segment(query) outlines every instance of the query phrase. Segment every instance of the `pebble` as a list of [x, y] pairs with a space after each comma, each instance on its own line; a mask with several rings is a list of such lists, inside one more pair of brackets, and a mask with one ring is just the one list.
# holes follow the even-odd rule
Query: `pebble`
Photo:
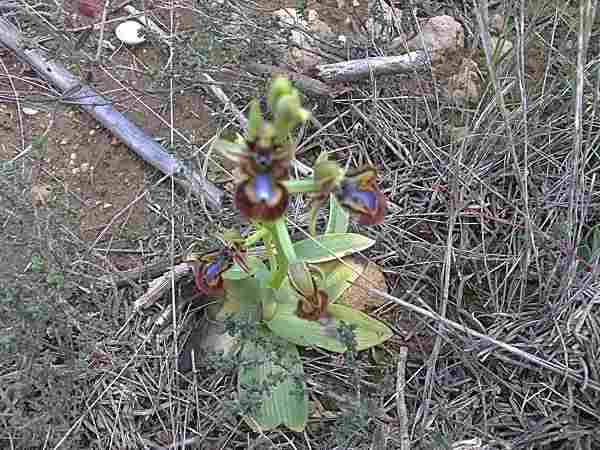
[[92, 129], [92, 130], [89, 131], [89, 135], [92, 136], [94, 136], [96, 133], [96, 131]]
[[79, 174], [80, 170], [80, 169], [76, 167], [77, 168], [73, 168], [72, 170], [72, 174], [75, 175]]
[[103, 204], [102, 208], [105, 209], [107, 209], [113, 206], [111, 203], [106, 203], [104, 204]]
[[23, 107], [22, 110], [23, 114], [30, 116], [33, 116], [39, 113], [39, 110], [27, 107]]
[[77, 158], [77, 154], [75, 153], [71, 153], [70, 158], [71, 160], [75, 160]]
[[88, 171], [89, 167], [89, 163], [83, 163], [80, 167], [81, 172], [85, 173], [86, 172]]
[[118, 39], [124, 43], [130, 45], [134, 45], [139, 44], [145, 41], [145, 37], [139, 35], [139, 31], [144, 29], [143, 25], [139, 22], [134, 20], [129, 20], [124, 22], [123, 22], [115, 29], [115, 33]]
[[68, 140], [66, 139], [62, 139], [59, 144], [62, 145], [66, 145], [68, 144]]

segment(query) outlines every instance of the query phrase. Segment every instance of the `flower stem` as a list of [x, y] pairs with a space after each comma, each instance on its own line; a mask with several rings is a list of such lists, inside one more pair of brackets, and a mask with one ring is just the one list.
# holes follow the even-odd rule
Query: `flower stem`
[[315, 182], [313, 178], [303, 178], [305, 179], [293, 180], [288, 180], [284, 182], [284, 185], [290, 194], [303, 193], [310, 193], [319, 192], [320, 190], [318, 186]]
[[272, 286], [275, 288], [279, 288], [287, 275], [289, 264], [295, 262], [297, 258], [293, 244], [289, 235], [284, 216], [271, 225], [271, 231], [277, 251], [277, 255], [278, 269], [273, 272], [273, 277]]
[[271, 233], [268, 229], [264, 227], [260, 227], [251, 235], [246, 238], [244, 242], [244, 248], [248, 248], [252, 246], [261, 240], [262, 240]]

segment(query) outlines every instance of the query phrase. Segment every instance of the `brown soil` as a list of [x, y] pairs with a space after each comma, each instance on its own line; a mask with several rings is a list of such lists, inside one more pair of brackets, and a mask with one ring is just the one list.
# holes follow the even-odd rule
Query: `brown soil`
[[[78, 221], [82, 238], [93, 242], [102, 234], [102, 239], [118, 236], [132, 237], [144, 228], [144, 200], [132, 203], [145, 189], [144, 177], [145, 163], [90, 116], [73, 106], [67, 107], [50, 104], [20, 104], [39, 111], [33, 115], [19, 113], [16, 103], [0, 105], [0, 158], [5, 161], [13, 158], [22, 151], [22, 141], [26, 147], [33, 142], [31, 149], [25, 157], [30, 158], [34, 167], [32, 183], [32, 199], [35, 207], [55, 207], [68, 208], [74, 220]], [[70, 67], [89, 80], [96, 91], [113, 101], [116, 109], [126, 114], [152, 137], [169, 137], [169, 125], [168, 91], [148, 94], [152, 71], [165, 65], [164, 55], [152, 48], [140, 48], [130, 51], [124, 47], [112, 56], [112, 64], [127, 68], [120, 80], [113, 78], [113, 72], [98, 66]], [[202, 95], [192, 92], [175, 95], [174, 102], [175, 127], [185, 133], [193, 143], [204, 143], [209, 135], [208, 119]], [[40, 92], [40, 85], [47, 89], [47, 85], [6, 50], [2, 56], [8, 73], [18, 78], [0, 77], [0, 91], [14, 95], [15, 89], [22, 101]], [[59, 191], [67, 197], [58, 196]]]

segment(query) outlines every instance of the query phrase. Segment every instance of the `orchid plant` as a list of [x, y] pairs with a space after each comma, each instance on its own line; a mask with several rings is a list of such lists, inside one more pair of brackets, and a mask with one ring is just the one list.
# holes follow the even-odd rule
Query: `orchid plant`
[[[376, 182], [377, 171], [369, 166], [348, 173], [325, 153], [316, 160], [313, 176], [305, 179], [289, 179], [289, 165], [296, 155], [291, 135], [295, 127], [309, 119], [310, 113], [301, 106], [299, 92], [283, 77], [272, 82], [267, 102], [273, 116], [273, 121], [265, 120], [258, 102], [251, 103], [247, 134], [233, 142], [221, 140], [216, 145], [218, 150], [236, 165], [235, 204], [241, 215], [251, 223], [251, 232], [245, 239], [237, 231], [221, 234], [222, 247], [207, 254], [189, 256], [188, 261], [193, 263], [197, 290], [219, 300], [221, 308], [216, 317], [222, 319], [231, 314], [251, 320], [259, 335], [278, 343], [277, 350], [261, 341], [243, 344], [229, 351], [241, 352], [245, 363], [239, 369], [239, 399], [250, 396], [250, 386], [264, 385], [267, 379], [275, 377], [278, 381], [268, 392], [262, 394], [261, 405], [245, 416], [246, 422], [256, 430], [269, 430], [282, 424], [295, 431], [303, 430], [309, 417], [302, 365], [297, 346], [319, 347], [334, 352], [346, 352], [349, 345], [340, 330], [350, 328], [354, 333], [353, 349], [359, 351], [382, 343], [393, 334], [386, 325], [338, 301], [359, 275], [356, 264], [348, 255], [368, 249], [375, 241], [362, 235], [348, 232], [350, 214], [356, 214], [360, 224], [380, 224], [384, 218], [386, 201]], [[310, 199], [309, 232], [303, 240], [292, 242], [285, 215], [290, 195], [305, 194]], [[317, 211], [327, 203], [329, 207], [329, 217], [324, 232], [317, 234]]]

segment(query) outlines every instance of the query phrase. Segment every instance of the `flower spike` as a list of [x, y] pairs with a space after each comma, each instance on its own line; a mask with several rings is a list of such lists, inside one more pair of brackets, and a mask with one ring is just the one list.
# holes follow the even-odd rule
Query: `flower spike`
[[218, 148], [223, 151], [226, 157], [237, 165], [236, 173], [237, 183], [234, 201], [242, 216], [250, 219], [268, 222], [273, 222], [280, 218], [287, 208], [289, 195], [284, 183], [289, 177], [289, 164], [295, 154], [295, 148], [288, 138], [289, 133], [298, 123], [308, 120], [309, 112], [301, 107], [299, 92], [285, 78], [278, 78], [272, 83], [268, 103], [274, 115], [274, 122], [264, 121], [258, 101], [253, 101], [250, 107], [248, 133], [243, 143], [218, 143]]

